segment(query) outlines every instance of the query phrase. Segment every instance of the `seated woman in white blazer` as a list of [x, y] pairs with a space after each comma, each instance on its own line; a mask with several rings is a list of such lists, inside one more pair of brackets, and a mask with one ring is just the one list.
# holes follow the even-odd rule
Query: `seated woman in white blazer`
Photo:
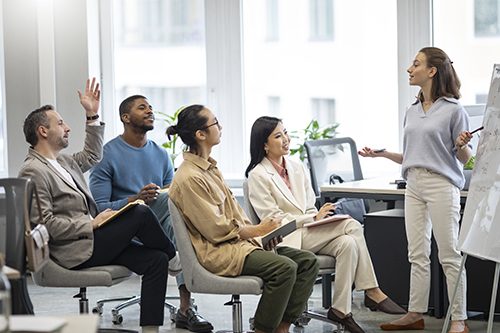
[[280, 119], [272, 117], [259, 117], [252, 126], [250, 143], [251, 161], [245, 173], [248, 179], [249, 199], [259, 218], [263, 219], [269, 216], [278, 216], [283, 219], [282, 223], [296, 219], [298, 229], [284, 239], [283, 244], [288, 246], [311, 251], [318, 254], [330, 255], [336, 257], [336, 273], [332, 306], [328, 312], [328, 319], [344, 324], [351, 333], [364, 332], [353, 319], [351, 313], [352, 285], [354, 284], [357, 290], [365, 290], [365, 305], [372, 310], [380, 310], [387, 313], [407, 313], [382, 292], [378, 285], [360, 223], [352, 218], [309, 228], [302, 228], [303, 223], [324, 218], [333, 214], [336, 205], [327, 203], [317, 210], [315, 206], [315, 195], [307, 172], [303, 164], [288, 158], [290, 138]]

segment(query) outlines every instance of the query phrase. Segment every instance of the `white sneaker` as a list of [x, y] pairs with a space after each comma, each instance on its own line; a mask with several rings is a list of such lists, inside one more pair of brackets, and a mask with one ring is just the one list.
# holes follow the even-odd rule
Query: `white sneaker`
[[169, 276], [170, 275], [174, 277], [181, 273], [182, 271], [181, 263], [179, 258], [179, 254], [177, 251], [176, 254], [169, 262], [168, 269]]

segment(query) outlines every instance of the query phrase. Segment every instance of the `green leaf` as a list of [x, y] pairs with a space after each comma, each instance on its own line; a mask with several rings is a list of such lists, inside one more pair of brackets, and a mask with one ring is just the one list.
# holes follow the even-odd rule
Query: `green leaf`
[[298, 153], [301, 160], [303, 160], [307, 157], [307, 153], [304, 147], [304, 142], [308, 141], [324, 139], [330, 139], [335, 137], [337, 133], [338, 123], [330, 124], [324, 127], [321, 127], [317, 119], [312, 119], [303, 130], [296, 130], [290, 132], [290, 137], [295, 139], [299, 142], [294, 148], [290, 149], [290, 154], [294, 155]]

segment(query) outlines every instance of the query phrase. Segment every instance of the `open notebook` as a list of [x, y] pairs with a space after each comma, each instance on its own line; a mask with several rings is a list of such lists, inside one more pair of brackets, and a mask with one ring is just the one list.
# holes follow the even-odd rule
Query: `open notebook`
[[269, 243], [269, 241], [276, 237], [282, 236], [283, 238], [291, 233], [296, 230], [296, 222], [297, 221], [293, 220], [289, 222], [285, 224], [284, 224], [263, 236], [262, 237], [261, 241], [263, 246], [264, 246]]
[[351, 217], [352, 216], [350, 216], [346, 214], [336, 214], [319, 220], [303, 224], [303, 227], [307, 227], [307, 228], [321, 225], [338, 221], [344, 220]]
[[111, 221], [117, 217], [131, 208], [137, 205], [141, 204], [145, 204], [144, 200], [138, 199], [134, 201], [128, 203], [120, 209], [115, 212], [115, 213], [111, 215], [106, 219], [104, 220], [97, 226], [98, 228], [104, 225], [110, 221]]

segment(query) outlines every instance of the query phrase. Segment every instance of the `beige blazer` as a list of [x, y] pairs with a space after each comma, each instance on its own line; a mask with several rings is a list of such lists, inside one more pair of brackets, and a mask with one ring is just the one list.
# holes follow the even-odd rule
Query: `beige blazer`
[[310, 181], [309, 174], [302, 163], [286, 158], [286, 167], [291, 185], [291, 191], [287, 186], [270, 161], [266, 158], [253, 169], [249, 174], [248, 179], [249, 199], [253, 207], [260, 219], [270, 216], [278, 216], [283, 218], [283, 224], [295, 219], [299, 228], [293, 233], [285, 238], [283, 244], [289, 246], [297, 248], [301, 248], [302, 238], [302, 225], [306, 222], [311, 222], [317, 211], [315, 204], [316, 198]]
[[[70, 155], [59, 154], [57, 160], [65, 170], [69, 172], [75, 182], [76, 187], [65, 179], [52, 165], [48, 160], [30, 147], [28, 153], [19, 173], [19, 177], [30, 177], [36, 185], [40, 196], [43, 220], [50, 234], [49, 246], [51, 257], [60, 265], [67, 268], [75, 267], [90, 258], [93, 250], [93, 232], [91, 220], [97, 213], [97, 208], [89, 190], [83, 174], [101, 159], [103, 142], [104, 126], [87, 126], [85, 144], [83, 151]], [[32, 214], [38, 214], [37, 209], [32, 209]], [[39, 221], [35, 217], [33, 221]]]

